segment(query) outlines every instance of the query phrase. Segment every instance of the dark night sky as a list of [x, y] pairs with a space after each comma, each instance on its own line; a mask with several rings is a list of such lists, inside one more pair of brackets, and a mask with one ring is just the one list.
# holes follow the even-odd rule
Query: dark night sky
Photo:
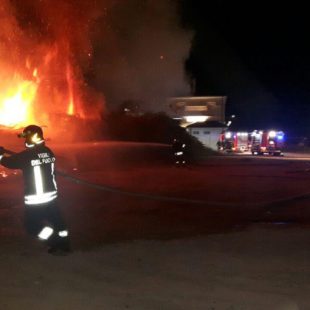
[[276, 1], [219, 1], [206, 2], [181, 0], [183, 22], [185, 26], [195, 31], [191, 52], [186, 64], [187, 72], [196, 79], [196, 95], [228, 95], [227, 113], [236, 113], [240, 124], [251, 127], [255, 126], [280, 127], [292, 134], [310, 134], [310, 128], [308, 120], [310, 114], [310, 95], [309, 20], [306, 8], [298, 5], [299, 1], [293, 4]]

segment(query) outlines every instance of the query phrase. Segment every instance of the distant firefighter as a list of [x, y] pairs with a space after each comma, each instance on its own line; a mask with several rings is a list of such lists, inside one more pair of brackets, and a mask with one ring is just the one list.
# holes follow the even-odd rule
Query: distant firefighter
[[177, 167], [184, 166], [187, 164], [188, 164], [187, 159], [187, 145], [179, 139], [175, 138], [172, 143], [173, 159], [174, 163]]
[[52, 254], [60, 255], [68, 253], [70, 250], [68, 231], [58, 208], [57, 201], [58, 191], [55, 176], [55, 157], [53, 153], [45, 144], [42, 130], [39, 126], [33, 125], [29, 125], [18, 136], [25, 139], [25, 150], [10, 156], [4, 153], [9, 153], [2, 147], [0, 147], [0, 163], [5, 167], [12, 169], [21, 169], [23, 173], [24, 185], [25, 224], [26, 229], [28, 233], [35, 236], [41, 240], [46, 242], [49, 247], [48, 252]]

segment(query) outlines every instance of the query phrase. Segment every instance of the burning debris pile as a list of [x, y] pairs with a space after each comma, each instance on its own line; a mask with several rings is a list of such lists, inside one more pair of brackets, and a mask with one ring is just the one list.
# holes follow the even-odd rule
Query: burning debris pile
[[0, 0], [0, 127], [14, 129], [33, 123], [43, 126], [57, 128], [64, 133], [72, 120], [95, 119], [99, 117], [103, 104], [103, 98], [89, 88], [82, 75], [89, 65], [92, 54], [90, 35], [91, 27], [99, 14], [95, 1], [87, 1], [65, 0], [60, 1], [48, 0]]

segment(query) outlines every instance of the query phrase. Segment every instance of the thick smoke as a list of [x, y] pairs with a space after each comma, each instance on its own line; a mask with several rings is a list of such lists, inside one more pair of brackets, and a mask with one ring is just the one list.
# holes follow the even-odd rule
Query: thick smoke
[[165, 0], [136, 0], [122, 1], [113, 1], [113, 6], [106, 8], [98, 24], [101, 28], [101, 32], [96, 41], [94, 59], [94, 80], [97, 88], [103, 90], [107, 99], [107, 105], [116, 106], [127, 100], [142, 102], [142, 109], [157, 111], [165, 109], [165, 101], [167, 97], [173, 96], [188, 95], [190, 91], [185, 79], [184, 68], [184, 61], [189, 52], [192, 34], [181, 29], [177, 5], [177, 1]]
[[34, 80], [38, 86], [35, 105], [40, 114], [65, 113], [71, 96], [75, 104], [75, 113], [80, 114], [87, 114], [91, 116], [97, 108], [100, 100], [85, 82], [84, 73], [88, 70], [92, 55], [92, 28], [100, 13], [100, 7], [95, 0], [82, 1], [64, 0], [59, 1], [49, 0], [0, 0], [0, 61], [1, 71], [5, 72], [8, 76], [18, 74], [25, 80]]
[[11, 76], [12, 71], [21, 68], [22, 70], [21, 62], [20, 60], [23, 52], [27, 47], [23, 32], [20, 28], [15, 17], [13, 8], [8, 0], [0, 0], [0, 69], [0, 75], [2, 83], [7, 81]]
[[[146, 110], [163, 110], [166, 97], [173, 96], [188, 95], [190, 91], [185, 79], [184, 69], [184, 61], [189, 52], [192, 34], [181, 29], [176, 0], [32, 0], [0, 0], [0, 67], [13, 66], [15, 70], [29, 76], [33, 74], [33, 69], [38, 68], [40, 81], [38, 106], [47, 105], [49, 112], [57, 113], [67, 105], [66, 80], [69, 71], [75, 92], [75, 101], [80, 114], [86, 110], [89, 115], [93, 108], [98, 106], [98, 101], [102, 107], [104, 102], [98, 97], [98, 93], [103, 94], [109, 106], [114, 107], [128, 100], [144, 102]], [[92, 91], [94, 86], [98, 92]], [[13, 70], [3, 70], [8, 73]]]

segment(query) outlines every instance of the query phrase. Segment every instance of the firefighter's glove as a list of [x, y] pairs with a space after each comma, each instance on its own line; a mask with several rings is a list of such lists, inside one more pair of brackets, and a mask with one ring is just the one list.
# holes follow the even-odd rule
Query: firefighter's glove
[[0, 147], [0, 157], [2, 154], [3, 156], [5, 152], [5, 148], [1, 146]]

